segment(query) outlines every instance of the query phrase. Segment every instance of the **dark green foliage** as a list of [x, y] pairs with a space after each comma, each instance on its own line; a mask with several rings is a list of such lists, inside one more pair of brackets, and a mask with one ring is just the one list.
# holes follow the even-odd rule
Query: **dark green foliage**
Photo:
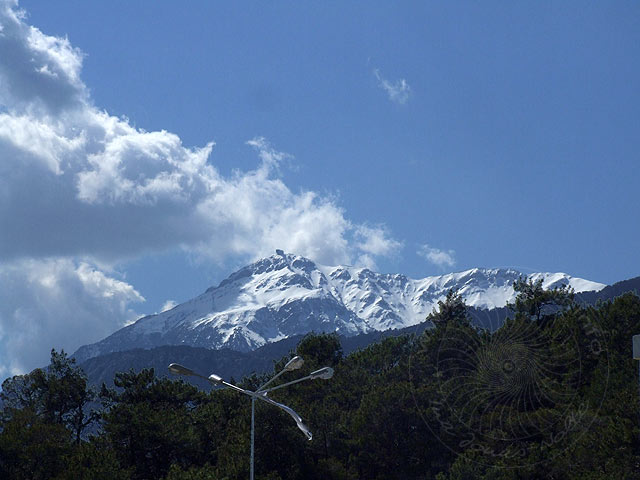
[[459, 292], [450, 288], [444, 301], [438, 301], [438, 310], [430, 314], [426, 319], [429, 320], [436, 326], [445, 326], [451, 324], [461, 325], [470, 323], [467, 313], [467, 309]]
[[133, 468], [132, 479], [161, 478], [167, 474], [172, 464], [189, 465], [201, 456], [199, 437], [193, 423], [193, 412], [205, 397], [196, 388], [183, 382], [174, 382], [167, 379], [161, 380], [155, 377], [153, 369], [137, 373], [122, 373], [117, 375], [114, 383], [118, 390], [102, 390], [101, 395], [108, 408], [103, 415], [103, 430], [105, 438], [115, 453], [121, 465]]
[[303, 338], [297, 347], [297, 353], [304, 358], [307, 365], [321, 366], [334, 366], [338, 364], [342, 358], [342, 349], [338, 334], [310, 334]]
[[574, 300], [575, 294], [572, 288], [567, 285], [564, 285], [546, 290], [542, 287], [543, 279], [535, 281], [521, 277], [520, 279], [514, 282], [513, 287], [517, 295], [515, 303], [506, 305], [519, 316], [522, 316], [538, 322], [544, 321], [546, 317], [552, 317], [572, 305]]
[[207, 464], [201, 467], [192, 467], [184, 469], [175, 464], [172, 465], [166, 478], [166, 480], [209, 480], [217, 478], [215, 468]]
[[[387, 338], [344, 357], [337, 335], [307, 335], [295, 351], [275, 363], [276, 372], [296, 353], [306, 360], [301, 370], [284, 374], [277, 382], [287, 382], [326, 365], [336, 370], [333, 379], [309, 381], [271, 392], [268, 396], [298, 411], [315, 436], [309, 443], [287, 414], [261, 401], [256, 402], [255, 478], [276, 480], [367, 479], [509, 480], [514, 479], [640, 479], [640, 417], [637, 363], [631, 359], [631, 336], [640, 333], [640, 298], [630, 293], [592, 308], [573, 305], [572, 292], [565, 288], [544, 292], [539, 282], [519, 281], [515, 286], [519, 294], [513, 306], [516, 315], [493, 333], [473, 327], [460, 296], [452, 290], [428, 319], [435, 327], [420, 334]], [[2, 394], [4, 404], [0, 419], [0, 479], [162, 479], [169, 480], [244, 479], [249, 477], [250, 398], [230, 390], [216, 388], [207, 394], [179, 380], [156, 377], [153, 369], [117, 374], [114, 389], [101, 389], [100, 428], [88, 437], [86, 427], [97, 414], [89, 415], [87, 406], [95, 397], [82, 373], [64, 353], [52, 352], [52, 367], [5, 381]], [[252, 376], [241, 380], [242, 387], [257, 388], [272, 375]]]
[[47, 422], [29, 407], [13, 411], [9, 420], [3, 422], [0, 437], [0, 478], [20, 480], [38, 480], [52, 478], [65, 469], [65, 459], [73, 450], [72, 434], [61, 424]]
[[85, 442], [73, 449], [64, 459], [65, 465], [61, 473], [54, 480], [126, 480], [130, 479], [131, 469], [125, 469], [121, 467], [114, 451], [102, 438], [94, 438], [89, 441]]
[[96, 419], [96, 415], [87, 411], [87, 407], [96, 397], [96, 393], [88, 385], [86, 376], [82, 370], [75, 365], [75, 360], [69, 358], [64, 351], [58, 352], [51, 350], [51, 365], [46, 369], [37, 369], [26, 375], [18, 376], [8, 379], [3, 382], [0, 398], [4, 405], [3, 415], [11, 418], [12, 412], [27, 408], [32, 410], [38, 417], [46, 423], [51, 423], [65, 426], [72, 432], [76, 443], [79, 443], [83, 432]]
[[93, 422], [97, 415], [88, 411], [89, 404], [95, 397], [95, 393], [88, 387], [85, 375], [65, 353], [51, 350], [51, 366], [47, 369], [37, 369], [29, 374], [8, 379], [3, 382], [0, 398], [4, 404], [0, 417], [0, 478], [35, 479], [52, 478], [66, 469], [66, 459], [80, 443], [85, 428]]

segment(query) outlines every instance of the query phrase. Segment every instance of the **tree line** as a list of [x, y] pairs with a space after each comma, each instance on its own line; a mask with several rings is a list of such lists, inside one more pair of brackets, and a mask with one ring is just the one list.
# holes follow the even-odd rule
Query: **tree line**
[[[426, 479], [449, 480], [478, 479], [640, 479], [640, 416], [637, 366], [631, 355], [631, 337], [640, 332], [640, 298], [632, 292], [589, 308], [573, 303], [573, 292], [565, 287], [544, 291], [541, 283], [521, 279], [514, 284], [517, 294], [509, 320], [492, 334], [471, 324], [465, 305], [458, 293], [452, 290], [428, 318], [435, 327], [420, 334], [391, 337], [344, 356], [336, 334], [307, 335], [290, 355], [274, 363], [278, 372], [294, 353], [303, 357], [308, 371], [331, 365], [336, 373], [330, 381], [305, 382], [270, 394], [300, 414], [315, 436], [308, 442], [288, 415], [269, 405], [256, 403], [255, 473], [257, 479]], [[250, 399], [222, 388], [206, 393], [176, 377], [149, 369], [117, 373], [113, 388], [92, 389], [83, 371], [63, 352], [52, 351], [50, 367], [8, 379], [2, 384], [0, 420], [0, 479], [112, 480], [136, 479], [194, 480], [205, 479], [243, 479], [249, 477]], [[254, 375], [239, 380], [238, 385], [253, 390], [271, 375]], [[286, 373], [283, 382], [297, 377]]]

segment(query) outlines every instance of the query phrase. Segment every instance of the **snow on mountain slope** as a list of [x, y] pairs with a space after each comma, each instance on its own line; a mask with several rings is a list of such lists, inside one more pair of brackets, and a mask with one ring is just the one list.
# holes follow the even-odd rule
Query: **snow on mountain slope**
[[[258, 261], [232, 274], [218, 286], [210, 288], [203, 294], [168, 311], [145, 317], [95, 344], [81, 347], [74, 356], [80, 361], [114, 351], [180, 344], [216, 349], [223, 348], [245, 351], [294, 335], [314, 332], [336, 332], [347, 336], [371, 331], [405, 327], [422, 322], [451, 288], [457, 288], [468, 305], [488, 309], [504, 306], [515, 297], [511, 284], [523, 274], [511, 269], [476, 269], [416, 280], [397, 274], [379, 274], [365, 268], [320, 266], [306, 258], [278, 251], [276, 255]], [[535, 273], [527, 277], [536, 280], [542, 278], [545, 289], [568, 283], [576, 292], [603, 289], [605, 285], [569, 276], [563, 273]]]

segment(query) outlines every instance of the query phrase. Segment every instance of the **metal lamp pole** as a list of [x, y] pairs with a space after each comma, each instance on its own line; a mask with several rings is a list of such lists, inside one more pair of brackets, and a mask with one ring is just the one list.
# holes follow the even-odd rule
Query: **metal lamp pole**
[[290, 371], [300, 368], [304, 362], [301, 357], [295, 356], [286, 364], [282, 370], [255, 391], [244, 389], [229, 383], [216, 374], [212, 374], [207, 377], [197, 373], [190, 369], [181, 365], [174, 363], [170, 364], [168, 368], [171, 373], [188, 376], [195, 376], [206, 380], [215, 385], [221, 385], [247, 395], [251, 397], [251, 438], [250, 461], [250, 480], [254, 480], [254, 450], [255, 428], [255, 402], [256, 398], [275, 406], [283, 410], [291, 416], [300, 430], [305, 434], [308, 440], [312, 440], [312, 434], [297, 413], [289, 407], [273, 400], [266, 395], [272, 391], [297, 383], [307, 380], [322, 379], [328, 379], [332, 377], [334, 372], [331, 367], [325, 367], [315, 371], [306, 376], [271, 388], [265, 388], [284, 373]]
[[[632, 339], [632, 343], [633, 357], [634, 359], [639, 361], [638, 363], [639, 387], [639, 392], [640, 394], [640, 334], [638, 335], [634, 335]], [[639, 418], [640, 416], [640, 407], [639, 409]]]

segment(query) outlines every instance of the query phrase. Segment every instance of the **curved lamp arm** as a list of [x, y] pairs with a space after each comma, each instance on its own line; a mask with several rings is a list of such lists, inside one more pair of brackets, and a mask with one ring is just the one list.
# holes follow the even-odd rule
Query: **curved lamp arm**
[[256, 390], [258, 392], [262, 391], [270, 384], [278, 378], [284, 373], [298, 369], [304, 364], [304, 360], [299, 356], [295, 356], [286, 363], [282, 370], [270, 379]]
[[[257, 392], [247, 390], [227, 382], [223, 378], [215, 374], [211, 374], [208, 378], [188, 368], [176, 363], [169, 364], [169, 372], [180, 375], [195, 376], [204, 379], [215, 385], [221, 385], [273, 405], [283, 410], [293, 418], [298, 428], [304, 433], [308, 440], [312, 440], [312, 434], [303, 422], [301, 417], [291, 408], [273, 400], [265, 395], [270, 391], [286, 385], [284, 384], [265, 391]], [[330, 378], [334, 371], [328, 367], [324, 368], [312, 373], [308, 376], [303, 378], [298, 381], [314, 378]], [[288, 363], [299, 364], [291, 369], [298, 368], [303, 360], [299, 357], [295, 357]], [[286, 367], [281, 373], [288, 371]], [[288, 383], [297, 383], [297, 381]]]
[[252, 396], [254, 396], [283, 410], [289, 414], [293, 418], [296, 423], [297, 427], [304, 433], [309, 441], [312, 441], [313, 436], [309, 429], [303, 422], [301, 418], [294, 410], [287, 406], [277, 402], [266, 396], [254, 393]]
[[259, 389], [257, 393], [266, 394], [275, 390], [289, 386], [306, 380], [312, 380], [320, 378], [323, 379], [329, 379], [333, 376], [334, 372], [333, 368], [329, 367], [324, 367], [304, 377], [285, 383], [276, 386], [268, 389]]
[[287, 406], [275, 401], [268, 397], [262, 392], [258, 393], [248, 390], [243, 389], [235, 385], [229, 383], [225, 381], [220, 377], [214, 374], [209, 377], [210, 382], [218, 385], [222, 385], [239, 392], [258, 399], [275, 406], [283, 410], [293, 418], [298, 428], [304, 433], [308, 440], [312, 440], [312, 434], [308, 428], [303, 422], [302, 419], [294, 410]]

